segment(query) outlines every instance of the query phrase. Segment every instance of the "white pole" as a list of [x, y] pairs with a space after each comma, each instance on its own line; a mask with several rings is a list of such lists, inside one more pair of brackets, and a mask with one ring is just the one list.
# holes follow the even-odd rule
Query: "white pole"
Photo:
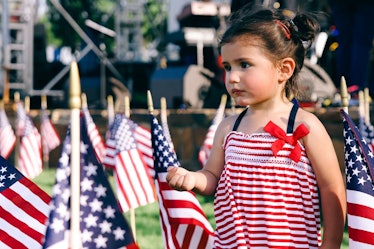
[[70, 81], [70, 96], [69, 103], [71, 110], [71, 178], [71, 200], [70, 241], [70, 249], [78, 249], [82, 248], [81, 242], [80, 231], [80, 121], [81, 99], [81, 88], [78, 67], [76, 61], [71, 62]]
[[349, 101], [348, 98], [348, 92], [346, 82], [344, 77], [342, 75], [341, 80], [340, 92], [341, 96], [341, 104], [344, 111], [348, 114]]

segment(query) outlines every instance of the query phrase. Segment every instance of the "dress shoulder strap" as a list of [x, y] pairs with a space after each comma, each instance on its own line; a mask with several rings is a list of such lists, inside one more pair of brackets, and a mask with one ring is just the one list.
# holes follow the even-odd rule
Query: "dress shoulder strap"
[[246, 109], [241, 112], [235, 122], [233, 129], [233, 131], [236, 131], [243, 117], [246, 113], [248, 109], [247, 107]]
[[291, 110], [288, 122], [287, 129], [287, 134], [292, 133], [293, 133], [294, 129], [294, 125], [297, 111], [298, 111], [299, 105], [294, 103], [294, 104]]

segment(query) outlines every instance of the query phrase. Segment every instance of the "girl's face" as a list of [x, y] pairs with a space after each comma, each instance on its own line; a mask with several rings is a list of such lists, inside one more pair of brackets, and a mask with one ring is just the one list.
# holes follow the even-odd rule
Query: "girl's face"
[[281, 98], [284, 84], [281, 83], [279, 79], [279, 71], [275, 65], [263, 51], [256, 41], [251, 41], [247, 39], [235, 39], [233, 42], [225, 44], [221, 47], [222, 63], [226, 72], [225, 86], [231, 97], [234, 98], [236, 104], [240, 106], [245, 106], [249, 105], [253, 106], [264, 103], [274, 102], [277, 98]]

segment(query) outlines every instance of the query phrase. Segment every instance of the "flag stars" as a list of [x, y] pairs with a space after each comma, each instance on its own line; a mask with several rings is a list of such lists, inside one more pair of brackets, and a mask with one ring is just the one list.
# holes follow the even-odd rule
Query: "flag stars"
[[81, 182], [81, 190], [82, 192], [86, 191], [90, 191], [92, 190], [92, 186], [94, 182], [93, 181], [88, 179], [89, 178], [84, 178]]
[[105, 197], [106, 195], [106, 190], [107, 190], [104, 186], [100, 184], [99, 186], [94, 188], [95, 192], [96, 192], [96, 196], [99, 197]]
[[361, 178], [358, 178], [358, 184], [364, 185], [366, 181], [363, 177], [359, 177]]
[[69, 210], [68, 210], [66, 205], [62, 204], [61, 204], [57, 207], [56, 211], [63, 220], [68, 220], [69, 218], [69, 214], [70, 216]]
[[354, 170], [353, 168], [352, 175], [356, 175], [358, 178], [358, 176], [360, 172], [356, 167]]
[[57, 233], [58, 233], [64, 230], [65, 228], [64, 223], [63, 225], [63, 220], [55, 218], [50, 226], [56, 234]]
[[95, 245], [96, 243], [96, 248], [107, 248], [106, 244], [108, 239], [108, 238], [105, 237], [100, 234], [97, 238], [94, 239]]
[[113, 232], [115, 239], [116, 240], [124, 240], [124, 236], [126, 232], [126, 231], [122, 229], [119, 227], [117, 227]]
[[90, 208], [91, 206], [91, 211], [93, 212], [102, 211], [102, 208], [103, 202], [99, 201], [98, 199], [94, 199], [93, 201], [89, 203]]
[[347, 183], [350, 183], [352, 178], [352, 176], [351, 175], [347, 175], [346, 178]]
[[88, 228], [92, 227], [96, 227], [97, 225], [97, 223], [98, 217], [97, 217], [92, 214], [88, 214], [86, 218], [83, 219], [86, 224], [87, 229]]
[[[348, 137], [345, 142], [348, 146], [349, 145], [351, 144], [353, 140], [349, 137]], [[346, 133], [345, 131], [344, 133]]]
[[58, 169], [56, 172], [56, 181], [59, 182], [66, 180], [67, 180], [67, 179], [70, 175], [70, 170], [62, 170]]
[[15, 173], [13, 173], [9, 175], [8, 178], [10, 180], [12, 180], [16, 178], [16, 177]]
[[355, 146], [357, 145], [355, 145], [351, 147], [351, 153], [355, 153], [356, 154], [358, 150], [359, 149]]
[[107, 219], [112, 218], [116, 217], [115, 216], [115, 209], [114, 209], [110, 206], [107, 207], [103, 210], [105, 214], [105, 216]]
[[354, 164], [353, 160], [351, 158], [348, 162], [348, 168], [352, 168]]
[[356, 160], [360, 162], [361, 163], [364, 161], [361, 154], [360, 154], [356, 156]]
[[87, 151], [88, 145], [83, 142], [81, 142], [80, 151], [82, 154], [87, 154]]
[[81, 206], [87, 206], [88, 205], [88, 201], [89, 197], [88, 195], [80, 195], [80, 202]]
[[97, 169], [97, 167], [93, 164], [90, 162], [88, 165], [83, 167], [86, 172], [87, 176], [89, 176], [96, 175]]
[[91, 231], [89, 231], [86, 229], [85, 228], [81, 234], [82, 243], [91, 242], [92, 242], [93, 232]]
[[101, 232], [102, 234], [106, 233], [110, 233], [111, 231], [112, 223], [109, 222], [105, 220], [100, 224], [99, 223], [100, 230], [101, 228]]
[[1, 167], [0, 171], [3, 175], [6, 171], [7, 173], [7, 167]]

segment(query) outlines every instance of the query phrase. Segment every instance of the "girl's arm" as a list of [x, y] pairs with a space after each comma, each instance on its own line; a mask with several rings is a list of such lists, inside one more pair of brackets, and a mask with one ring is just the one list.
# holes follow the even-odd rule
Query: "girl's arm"
[[219, 178], [224, 166], [224, 159], [223, 142], [228, 130], [230, 127], [228, 120], [223, 120], [218, 127], [214, 137], [213, 143], [209, 158], [204, 168], [200, 170], [195, 172], [187, 170], [181, 167], [169, 167], [167, 177], [166, 179], [171, 187], [177, 190], [192, 190], [200, 194], [205, 195], [210, 195], [214, 193], [219, 180]]
[[303, 140], [306, 151], [314, 170], [319, 188], [321, 198], [323, 221], [323, 236], [321, 248], [340, 249], [344, 232], [344, 228], [346, 215], [346, 192], [342, 174], [333, 144], [331, 139], [325, 128], [319, 120], [313, 115], [308, 115], [307, 122], [310, 132]]

